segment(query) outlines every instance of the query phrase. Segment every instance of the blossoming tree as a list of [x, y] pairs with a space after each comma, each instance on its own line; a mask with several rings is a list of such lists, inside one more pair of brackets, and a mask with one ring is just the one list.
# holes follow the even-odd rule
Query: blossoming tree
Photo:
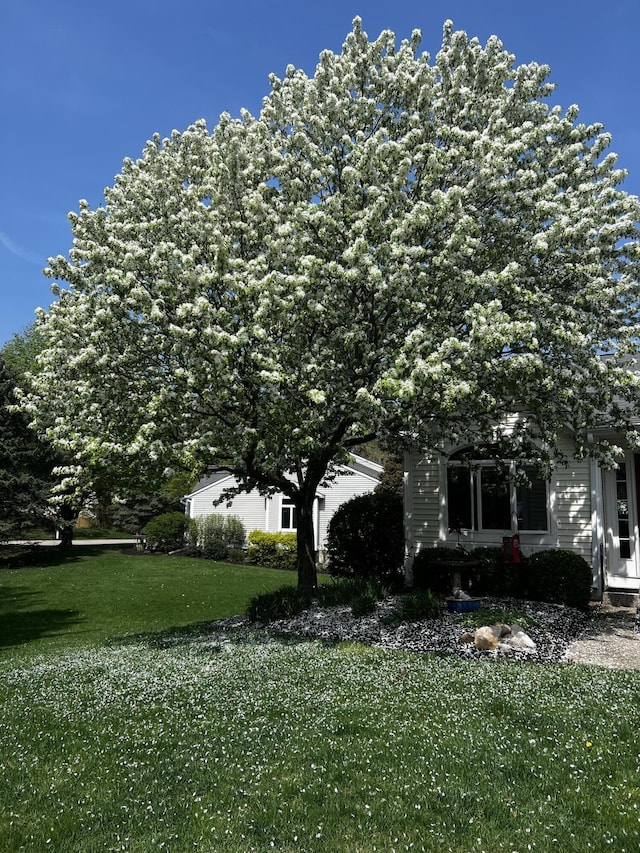
[[127, 160], [98, 209], [80, 201], [79, 213], [70, 214], [74, 240], [69, 256], [49, 261], [57, 301], [37, 321], [47, 344], [23, 400], [35, 426], [78, 462], [80, 476], [116, 476], [129, 482], [168, 468], [222, 467], [236, 474], [244, 488], [284, 492], [297, 506], [299, 584], [315, 585], [312, 514], [314, 496], [350, 448], [375, 435], [401, 437], [431, 447], [471, 432], [480, 440], [496, 440], [496, 425], [515, 412], [525, 413], [507, 439], [530, 460], [553, 456], [559, 431], [569, 428], [581, 453], [598, 413], [606, 412], [619, 429], [634, 415], [638, 383], [623, 362], [635, 351], [640, 201], [619, 188], [623, 177], [601, 126], [578, 123], [578, 110], [550, 106], [549, 68], [535, 64], [517, 66], [495, 36], [483, 46], [445, 23], [442, 47], [433, 61], [419, 49], [419, 33], [398, 45], [391, 31], [370, 42], [357, 18], [340, 54], [323, 52], [313, 78], [290, 66], [282, 80], [274, 76], [259, 116], [223, 117], [210, 133], [202, 120], [168, 139], [152, 138], [138, 161]]

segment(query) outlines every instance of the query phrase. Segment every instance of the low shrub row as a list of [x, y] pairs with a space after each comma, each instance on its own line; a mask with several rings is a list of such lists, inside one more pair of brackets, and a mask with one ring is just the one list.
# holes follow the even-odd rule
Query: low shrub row
[[160, 514], [147, 523], [143, 530], [148, 550], [165, 552], [186, 549], [193, 555], [220, 561], [228, 560], [241, 561], [245, 558], [244, 550], [246, 545], [246, 558], [249, 563], [269, 568], [296, 570], [297, 545], [295, 533], [269, 533], [255, 530], [247, 535], [243, 524], [239, 517], [216, 514], [188, 520], [182, 512]]
[[189, 520], [182, 512], [169, 512], [152, 518], [143, 529], [147, 550], [166, 553], [187, 548], [193, 555], [215, 560], [223, 560], [233, 557], [242, 557], [246, 536], [245, 529], [240, 519], [234, 516], [225, 516], [220, 513]]
[[197, 554], [208, 559], [217, 560], [225, 560], [232, 556], [236, 556], [239, 551], [241, 556], [245, 544], [246, 534], [242, 521], [236, 516], [225, 516], [221, 514], [213, 514], [208, 516], [200, 517], [189, 521], [187, 536], [188, 545]]
[[395, 607], [391, 614], [385, 619], [386, 623], [392, 626], [396, 626], [405, 622], [409, 623], [437, 618], [442, 615], [443, 603], [441, 597], [427, 589], [402, 594], [397, 597]]
[[260, 594], [252, 599], [247, 609], [246, 614], [249, 621], [267, 624], [275, 620], [291, 618], [307, 609], [314, 603], [321, 607], [327, 607], [343, 605], [350, 605], [355, 616], [362, 616], [374, 611], [378, 601], [385, 597], [386, 592], [383, 586], [374, 582], [352, 579], [335, 581], [321, 585], [316, 590], [306, 590], [288, 585], [267, 593]]
[[249, 563], [270, 568], [289, 570], [294, 571], [296, 567], [297, 547], [295, 533], [268, 533], [255, 530], [248, 535], [248, 546], [247, 559]]
[[[389, 592], [384, 586], [376, 582], [357, 579], [340, 579], [320, 586], [315, 590], [304, 590], [288, 585], [267, 593], [260, 594], [252, 599], [247, 609], [246, 614], [249, 621], [265, 624], [282, 619], [290, 619], [313, 605], [323, 608], [335, 606], [350, 606], [354, 617], [361, 617], [374, 613], [379, 602], [385, 598]], [[442, 599], [428, 590], [400, 594], [395, 597], [393, 607], [385, 619], [386, 624], [397, 626], [404, 622], [412, 622], [437, 618], [442, 615], [443, 605]]]
[[421, 550], [416, 556], [413, 565], [413, 582], [416, 589], [428, 589], [440, 595], [451, 594], [454, 571], [460, 574], [460, 586], [472, 595], [509, 597], [563, 604], [585, 610], [591, 598], [592, 580], [591, 567], [583, 558], [571, 551], [563, 549], [552, 549], [538, 552], [528, 557], [523, 557], [520, 563], [504, 563], [502, 548], [479, 548], [469, 552], [441, 547]]

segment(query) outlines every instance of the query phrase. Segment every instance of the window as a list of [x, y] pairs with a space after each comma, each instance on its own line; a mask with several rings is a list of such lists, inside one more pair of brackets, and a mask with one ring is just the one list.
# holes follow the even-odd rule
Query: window
[[518, 528], [523, 531], [548, 531], [548, 496], [547, 481], [535, 476], [531, 470], [528, 474], [530, 482], [530, 487], [518, 486], [516, 492]]
[[293, 502], [283, 497], [281, 507], [281, 530], [286, 531], [297, 531], [297, 510]]
[[630, 559], [631, 555], [631, 540], [630, 536], [628, 490], [627, 486], [626, 465], [623, 461], [616, 470], [616, 510], [618, 525], [618, 534], [620, 559]]
[[462, 530], [513, 531], [512, 518], [517, 518], [517, 531], [548, 531], [548, 490], [546, 481], [538, 477], [531, 468], [526, 471], [530, 485], [516, 485], [512, 479], [516, 469], [513, 463], [509, 464], [506, 471], [489, 460], [468, 461], [467, 456], [455, 454], [450, 458], [447, 469], [447, 491], [448, 525], [450, 530]]

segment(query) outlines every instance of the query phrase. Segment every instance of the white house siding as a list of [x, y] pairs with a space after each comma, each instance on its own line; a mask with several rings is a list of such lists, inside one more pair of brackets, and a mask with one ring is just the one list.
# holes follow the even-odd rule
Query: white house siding
[[321, 488], [321, 495], [318, 514], [318, 528], [316, 536], [321, 551], [325, 549], [329, 523], [337, 509], [345, 502], [355, 497], [373, 492], [378, 482], [377, 478], [371, 477], [358, 473], [344, 473], [337, 476], [335, 480], [325, 487]]
[[[215, 482], [202, 485], [184, 498], [187, 515], [191, 518], [206, 516], [213, 514], [234, 515], [241, 519], [248, 533], [254, 530], [277, 533], [281, 528], [282, 494], [277, 494], [267, 499], [256, 491], [235, 496], [229, 504], [225, 501], [214, 506], [215, 500], [234, 483], [233, 477], [225, 477]], [[314, 524], [316, 536], [316, 547], [321, 551], [325, 550], [329, 522], [335, 512], [341, 504], [356, 496], [372, 492], [379, 481], [382, 470], [380, 466], [354, 456], [354, 464], [358, 470], [347, 468], [331, 482], [319, 490], [314, 509]]]
[[266, 528], [265, 525], [265, 521], [260, 529], [270, 532], [277, 532], [280, 530], [281, 522], [281, 508], [283, 497], [281, 494], [277, 494], [268, 499], [266, 511]]
[[571, 550], [579, 554], [591, 565], [593, 548], [591, 471], [591, 464], [589, 459], [577, 461], [573, 459], [569, 466], [557, 469], [554, 478], [556, 534], [557, 547]]
[[[523, 554], [554, 547], [566, 548], [581, 554], [591, 565], [593, 558], [593, 542], [591, 464], [589, 460], [571, 460], [568, 466], [555, 471], [550, 483], [549, 531], [545, 533], [521, 533]], [[418, 452], [405, 455], [405, 532], [409, 568], [412, 556], [420, 550], [440, 544], [455, 545], [459, 538], [457, 533], [450, 533], [447, 528], [446, 489], [446, 458], [438, 456], [427, 457]], [[469, 548], [481, 545], [501, 546], [503, 533], [465, 532], [461, 537], [461, 544]], [[569, 454], [571, 446], [567, 443], [562, 449]]]
[[254, 529], [265, 530], [265, 498], [257, 492], [240, 494], [234, 497], [229, 505], [225, 502], [215, 505], [214, 501], [233, 483], [232, 478], [227, 479], [204, 488], [189, 497], [189, 518], [195, 518], [217, 514], [228, 516], [237, 516], [242, 519], [247, 533]]
[[431, 547], [439, 542], [440, 534], [440, 467], [438, 458], [432, 458], [416, 453], [410, 453], [405, 456], [405, 533], [407, 551], [409, 558], [423, 547]]

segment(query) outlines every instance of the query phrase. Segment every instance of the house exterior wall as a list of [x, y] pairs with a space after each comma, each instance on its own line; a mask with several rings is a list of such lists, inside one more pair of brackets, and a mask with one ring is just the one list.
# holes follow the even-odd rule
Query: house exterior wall
[[322, 490], [322, 496], [319, 501], [317, 537], [320, 549], [325, 550], [329, 523], [338, 508], [347, 501], [355, 497], [373, 492], [378, 482], [377, 478], [369, 477], [359, 473], [341, 473], [331, 484]]
[[589, 459], [573, 461], [565, 468], [557, 469], [554, 474], [555, 509], [552, 505], [552, 517], [555, 517], [556, 531], [554, 546], [576, 552], [591, 564], [593, 545], [591, 463]]
[[421, 548], [432, 547], [440, 543], [441, 539], [440, 478], [440, 462], [438, 457], [428, 457], [418, 453], [406, 454], [405, 461], [405, 535], [407, 555], [411, 559]]
[[[186, 512], [190, 518], [194, 518], [217, 514], [238, 516], [244, 524], [247, 534], [253, 530], [268, 532], [278, 532], [281, 528], [281, 510], [283, 497], [280, 493], [267, 498], [256, 491], [235, 496], [230, 502], [213, 503], [236, 481], [230, 476], [193, 492], [184, 499]], [[320, 551], [325, 550], [329, 523], [333, 515], [340, 505], [353, 497], [372, 492], [379, 481], [379, 475], [382, 470], [380, 466], [372, 465], [372, 475], [347, 468], [338, 474], [332, 482], [321, 489], [314, 506], [314, 524], [316, 540], [316, 548]]]
[[[406, 570], [410, 577], [412, 558], [422, 549], [442, 545], [456, 546], [458, 542], [467, 548], [483, 546], [501, 546], [506, 531], [464, 531], [460, 534], [448, 529], [447, 494], [447, 459], [446, 455], [428, 456], [415, 452], [405, 455], [405, 514]], [[571, 460], [567, 466], [555, 470], [549, 484], [549, 530], [543, 533], [529, 532], [520, 533], [521, 546], [524, 554], [555, 547], [570, 549], [584, 558], [594, 569], [594, 584], [596, 580], [596, 551], [594, 545], [596, 530], [594, 518], [594, 464], [589, 460]], [[563, 440], [561, 450], [570, 453], [570, 443]]]
[[190, 496], [188, 503], [188, 514], [190, 518], [195, 518], [218, 514], [226, 516], [237, 516], [241, 518], [247, 532], [254, 530], [267, 530], [266, 523], [265, 497], [256, 492], [241, 494], [234, 497], [229, 505], [225, 502], [216, 505], [214, 501], [220, 497], [225, 489], [234, 483], [232, 477], [206, 487]]

